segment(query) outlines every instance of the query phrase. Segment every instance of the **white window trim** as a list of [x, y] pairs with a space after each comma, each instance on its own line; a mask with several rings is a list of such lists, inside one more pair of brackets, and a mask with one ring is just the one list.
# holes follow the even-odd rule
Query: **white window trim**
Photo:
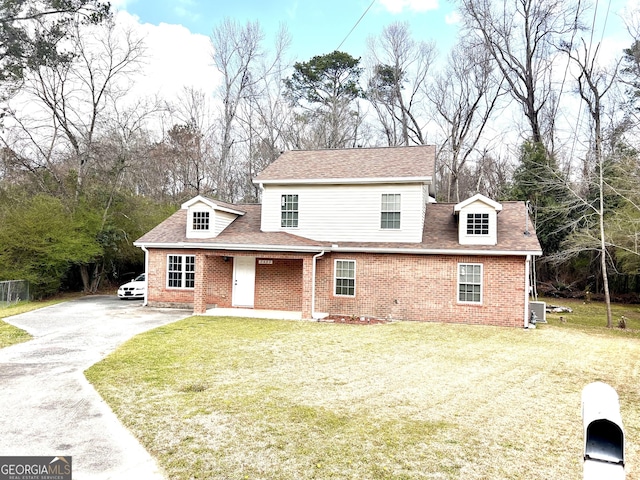
[[[482, 305], [484, 298], [484, 271], [483, 264], [479, 263], [461, 263], [463, 262], [457, 264], [457, 270], [456, 274], [457, 278], [456, 287], [456, 292], [455, 292], [457, 303], [461, 304], [470, 305]], [[470, 301], [466, 301], [460, 300], [460, 292], [461, 278], [460, 267], [464, 265], [465, 266], [480, 266], [480, 302]], [[464, 283], [467, 284], [467, 282]]]
[[[300, 224], [300, 195], [296, 193], [284, 193], [280, 195], [280, 228], [285, 229], [298, 229]], [[296, 222], [295, 226], [283, 226], [282, 213], [285, 212], [295, 212], [297, 215]], [[282, 210], [282, 202], [284, 197], [292, 197], [294, 196], [296, 197], [297, 209], [295, 210]]]
[[[184, 270], [186, 263], [185, 261], [186, 257], [193, 257], [194, 270], [195, 268], [195, 255], [183, 254], [167, 254], [166, 271], [166, 289], [185, 290], [194, 290], [195, 286], [195, 270], [194, 273], [194, 287], [186, 287], [186, 279], [185, 277], [187, 272]], [[169, 286], [169, 276], [170, 258], [168, 258], [172, 256], [177, 257], [182, 257], [181, 283], [182, 286], [178, 287], [174, 286]]]
[[[356, 283], [357, 275], [357, 270], [356, 260], [350, 259], [334, 259], [333, 282], [333, 296], [338, 297], [355, 298], [356, 294], [357, 282]], [[337, 263], [340, 262], [353, 262], [354, 272], [353, 280], [354, 282], [354, 291], [353, 295], [343, 294], [336, 294], [337, 282]]]
[[[213, 218], [210, 210], [193, 210], [191, 213], [191, 230], [196, 233], [201, 232], [207, 232], [211, 231], [211, 226]], [[195, 224], [196, 214], [208, 214], [207, 221], [207, 228], [195, 228], [196, 226]]]
[[[490, 214], [487, 212], [475, 212], [471, 211], [466, 213], [466, 223], [464, 227], [465, 229], [465, 235], [469, 237], [489, 237], [491, 234], [491, 223], [492, 219]], [[470, 217], [474, 215], [487, 215], [487, 233], [468, 233], [468, 229]]]
[[[382, 193], [380, 199], [381, 199], [380, 206], [380, 221], [378, 226], [380, 231], [398, 231], [402, 229], [402, 193]], [[396, 195], [400, 197], [399, 202], [400, 200], [400, 208], [398, 211], [394, 210], [393, 211], [387, 210], [383, 210], [382, 201], [385, 195]], [[383, 213], [400, 213], [400, 220], [398, 228], [392, 227], [394, 228], [388, 227], [382, 227], [382, 217]]]

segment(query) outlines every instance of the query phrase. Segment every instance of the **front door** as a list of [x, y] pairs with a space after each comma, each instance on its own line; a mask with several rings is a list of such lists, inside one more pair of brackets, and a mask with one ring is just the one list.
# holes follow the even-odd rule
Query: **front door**
[[234, 257], [232, 302], [232, 305], [236, 307], [254, 307], [255, 277], [255, 257], [246, 257]]

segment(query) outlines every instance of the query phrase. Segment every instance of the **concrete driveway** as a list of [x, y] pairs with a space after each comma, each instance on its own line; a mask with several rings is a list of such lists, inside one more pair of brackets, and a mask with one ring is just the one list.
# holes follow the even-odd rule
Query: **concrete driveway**
[[0, 350], [0, 456], [73, 456], [73, 480], [102, 479], [160, 479], [164, 478], [155, 461], [121, 423], [85, 378], [83, 371], [116, 349], [120, 344], [137, 334], [191, 315], [188, 311], [142, 307], [142, 301], [121, 301], [114, 296], [91, 296], [8, 318], [7, 322], [25, 330], [34, 336], [33, 340]]

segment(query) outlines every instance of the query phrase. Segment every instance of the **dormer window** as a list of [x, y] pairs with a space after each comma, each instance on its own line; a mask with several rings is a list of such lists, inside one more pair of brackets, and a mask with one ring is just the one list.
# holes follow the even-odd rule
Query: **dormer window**
[[467, 213], [467, 235], [489, 235], [489, 213]]
[[502, 209], [502, 205], [480, 194], [477, 194], [472, 197], [455, 205], [453, 214], [458, 217], [458, 240], [461, 245], [496, 245], [498, 241], [498, 214]]
[[182, 209], [186, 211], [186, 239], [201, 239], [214, 238], [218, 235], [238, 217], [246, 213], [229, 204], [225, 204], [200, 195], [182, 204]]
[[210, 227], [210, 212], [206, 211], [193, 211], [193, 218], [192, 229], [195, 231], [208, 231]]

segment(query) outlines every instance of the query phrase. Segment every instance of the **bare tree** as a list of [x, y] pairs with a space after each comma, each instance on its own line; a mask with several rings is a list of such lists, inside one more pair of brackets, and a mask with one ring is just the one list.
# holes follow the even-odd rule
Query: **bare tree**
[[[130, 31], [118, 31], [113, 22], [108, 22], [103, 28], [94, 27], [90, 33], [80, 24], [76, 24], [71, 39], [73, 43], [75, 62], [56, 65], [50, 68], [42, 67], [37, 70], [29, 83], [29, 92], [37, 98], [41, 106], [48, 112], [50, 119], [43, 127], [50, 131], [51, 144], [61, 149], [68, 149], [77, 180], [75, 191], [76, 200], [80, 194], [94, 156], [93, 146], [96, 135], [105, 119], [107, 108], [124, 96], [128, 89], [129, 77], [137, 69], [144, 52], [143, 41]], [[39, 139], [33, 138], [35, 144], [40, 144]], [[52, 157], [49, 151], [47, 158]]]
[[242, 103], [238, 121], [241, 137], [245, 139], [244, 146], [245, 158], [238, 173], [239, 196], [243, 202], [258, 202], [260, 197], [260, 187], [252, 183], [252, 179], [278, 157], [282, 151], [289, 147], [287, 143], [289, 121], [293, 113], [283, 95], [282, 80], [289, 65], [284, 57], [291, 40], [287, 30], [282, 26], [275, 39], [275, 49], [272, 57], [266, 56], [257, 68], [257, 81], [251, 86], [246, 102]]
[[[77, 21], [68, 35], [74, 61], [41, 66], [26, 79], [26, 91], [37, 106], [35, 119], [16, 115], [14, 132], [18, 137], [23, 163], [49, 192], [65, 199], [72, 210], [79, 207], [81, 197], [100, 207], [101, 213], [98, 226], [87, 224], [87, 228], [94, 228], [101, 233], [105, 227], [115, 193], [123, 178], [123, 158], [106, 149], [101, 140], [108, 135], [111, 109], [127, 93], [130, 76], [135, 70], [143, 54], [143, 43], [130, 32], [119, 30], [111, 20], [99, 26], [89, 26]], [[85, 291], [96, 291], [103, 273], [104, 265], [98, 258], [95, 263], [84, 263], [80, 269]], [[51, 178], [55, 179], [56, 192], [52, 191]], [[89, 178], [97, 178], [99, 182], [88, 183]], [[65, 191], [69, 184], [71, 192]]]
[[448, 58], [448, 64], [436, 79], [429, 91], [429, 96], [437, 114], [437, 120], [443, 131], [445, 140], [439, 149], [439, 158], [447, 168], [449, 180], [446, 187], [446, 200], [460, 202], [459, 178], [481, 139], [500, 96], [505, 93], [502, 87], [503, 82], [493, 75], [493, 62], [486, 50], [480, 49], [468, 42], [462, 41], [451, 53]]
[[[578, 90], [581, 98], [586, 104], [592, 123], [594, 172], [596, 176], [595, 182], [588, 181], [590, 186], [596, 185], [596, 201], [592, 203], [588, 197], [580, 202], [585, 210], [585, 216], [595, 215], [597, 222], [597, 237], [601, 272], [607, 312], [607, 327], [612, 328], [611, 302], [607, 266], [607, 246], [609, 245], [605, 228], [605, 154], [603, 150], [604, 138], [602, 120], [603, 100], [616, 80], [618, 64], [611, 72], [601, 68], [597, 64], [599, 45], [591, 52], [583, 39], [581, 51], [571, 49], [569, 45], [565, 46], [565, 50], [578, 68], [580, 73], [577, 79]], [[579, 231], [579, 236], [588, 238], [591, 234], [588, 221], [585, 229], [585, 217], [583, 216], [576, 225], [583, 227]]]
[[509, 88], [511, 95], [521, 106], [530, 128], [530, 141], [549, 146], [548, 136], [553, 132], [545, 132], [540, 116], [553, 90], [552, 64], [561, 42], [579, 30], [579, 19], [582, 11], [581, 2], [558, 0], [505, 0], [501, 1], [483, 0], [458, 0], [467, 29], [477, 33], [496, 63]]
[[230, 19], [226, 19], [212, 32], [211, 41], [214, 49], [213, 58], [215, 66], [223, 76], [223, 82], [218, 92], [222, 105], [222, 110], [220, 116], [218, 166], [219, 177], [216, 192], [219, 198], [229, 201], [242, 196], [245, 182], [245, 175], [237, 172], [246, 171], [240, 164], [241, 160], [234, 156], [233, 150], [249, 139], [241, 137], [238, 128], [243, 105], [262, 92], [264, 78], [280, 72], [282, 55], [288, 44], [286, 31], [281, 29], [276, 42], [276, 52], [269, 57], [263, 47], [264, 34], [258, 22], [248, 23], [243, 26]]
[[370, 38], [368, 44], [368, 54], [371, 71], [366, 96], [373, 106], [376, 112], [389, 146], [417, 144], [425, 144], [424, 120], [417, 111], [425, 102], [423, 87], [435, 56], [435, 43], [416, 42], [411, 36], [408, 23], [395, 22], [384, 28], [379, 38]]

